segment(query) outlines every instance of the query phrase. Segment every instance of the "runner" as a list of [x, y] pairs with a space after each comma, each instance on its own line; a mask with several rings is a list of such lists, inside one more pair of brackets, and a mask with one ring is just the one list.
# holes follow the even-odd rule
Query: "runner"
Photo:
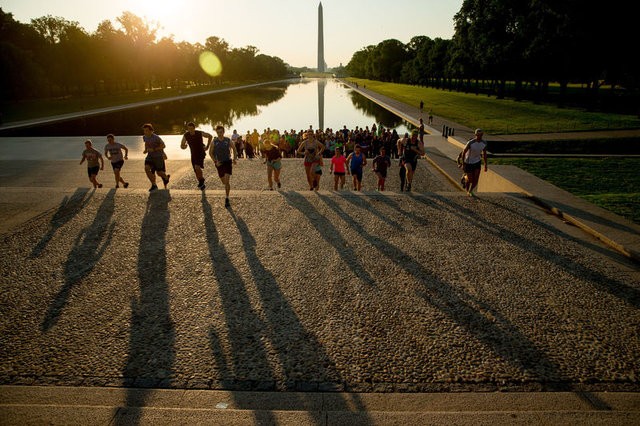
[[335, 153], [331, 160], [330, 173], [334, 173], [334, 190], [338, 192], [338, 187], [339, 185], [341, 190], [343, 189], [345, 184], [346, 164], [346, 157], [342, 153], [342, 148], [336, 148]]
[[104, 166], [103, 158], [99, 151], [95, 150], [92, 146], [92, 142], [89, 138], [85, 142], [85, 149], [82, 154], [81, 165], [86, 159], [88, 168], [87, 170], [89, 179], [92, 183], [94, 188], [102, 188], [103, 185], [97, 181], [97, 177], [99, 170], [103, 170]]
[[[213, 138], [211, 134], [195, 129], [195, 123], [189, 122], [187, 125], [187, 132], [185, 132], [181, 141], [181, 149], [186, 149], [189, 145], [191, 156], [191, 163], [198, 182], [197, 186], [200, 190], [204, 190], [206, 186], [203, 174], [204, 164], [204, 160], [206, 156], [206, 150], [208, 150]], [[207, 138], [208, 141], [205, 147], [203, 139]]]
[[383, 146], [380, 150], [379, 155], [374, 158], [373, 163], [373, 170], [378, 177], [378, 184], [377, 191], [385, 191], [385, 182], [387, 174], [387, 169], [391, 166], [391, 162], [390, 158], [386, 155], [386, 151]]
[[222, 125], [218, 125], [216, 128], [217, 137], [213, 141], [213, 143], [210, 147], [209, 154], [215, 164], [219, 177], [225, 188], [226, 197], [225, 200], [225, 207], [230, 207], [229, 195], [230, 191], [230, 178], [232, 174], [232, 165], [236, 164], [237, 154], [235, 144], [233, 144], [229, 138], [224, 136], [225, 129]]
[[418, 140], [418, 130], [413, 130], [411, 134], [411, 138], [405, 143], [403, 152], [406, 171], [406, 191], [411, 191], [413, 177], [417, 166], [418, 158], [424, 154], [422, 147]]
[[474, 133], [475, 138], [468, 141], [463, 151], [462, 156], [464, 162], [463, 169], [467, 177], [467, 183], [466, 187], [468, 196], [474, 196], [473, 190], [477, 187], [482, 167], [482, 160], [484, 160], [484, 171], [487, 172], [487, 155], [486, 151], [487, 143], [482, 139], [483, 135], [483, 129], [476, 129]]
[[315, 171], [313, 167], [318, 164], [321, 160], [325, 146], [317, 140], [312, 130], [310, 129], [305, 133], [305, 137], [298, 148], [297, 153], [300, 154], [304, 154], [304, 165], [309, 186], [309, 190], [314, 191], [316, 180]]
[[280, 151], [279, 146], [272, 143], [267, 142], [265, 145], [264, 155], [265, 159], [264, 162], [267, 166], [267, 176], [268, 180], [269, 190], [273, 190], [273, 181], [275, 180], [278, 189], [282, 188], [281, 187], [280, 176], [282, 165], [281, 159], [282, 157]]
[[[119, 183], [122, 182], [124, 189], [130, 185], [122, 178], [120, 174], [122, 168], [125, 160], [128, 160], [128, 148], [124, 145], [115, 141], [115, 136], [112, 134], [107, 134], [107, 143], [104, 149], [105, 157], [110, 160], [114, 173], [116, 184], [116, 188], [119, 188]], [[125, 150], [124, 157], [121, 150]]]
[[353, 177], [353, 187], [354, 191], [361, 191], [362, 188], [363, 170], [367, 163], [365, 155], [361, 151], [360, 145], [355, 145], [355, 151], [347, 156], [347, 162], [349, 165], [350, 172]]
[[165, 190], [169, 181], [170, 175], [166, 173], [166, 167], [165, 162], [166, 156], [164, 152], [165, 145], [161, 138], [155, 133], [152, 125], [148, 123], [142, 126], [144, 134], [143, 139], [145, 146], [143, 153], [147, 154], [145, 161], [145, 171], [149, 180], [152, 185], [148, 192], [156, 191], [158, 188], [156, 184], [156, 174], [162, 178]]

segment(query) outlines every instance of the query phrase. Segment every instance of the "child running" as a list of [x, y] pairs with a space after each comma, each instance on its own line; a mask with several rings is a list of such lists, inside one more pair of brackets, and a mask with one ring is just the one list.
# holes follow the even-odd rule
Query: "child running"
[[353, 187], [354, 191], [361, 191], [362, 188], [363, 170], [367, 163], [365, 155], [361, 151], [360, 145], [355, 145], [355, 151], [347, 156], [347, 162], [349, 165], [350, 171], [353, 178]]
[[330, 173], [334, 173], [334, 190], [338, 192], [338, 185], [342, 191], [345, 185], [346, 163], [346, 157], [342, 153], [342, 148], [335, 148], [335, 153], [331, 160]]
[[386, 151], [384, 147], [381, 147], [380, 150], [379, 155], [376, 156], [373, 161], [373, 170], [378, 177], [378, 182], [377, 191], [385, 191], [385, 182], [387, 174], [387, 169], [391, 166], [391, 162], [390, 158], [386, 155]]
[[103, 185], [97, 181], [97, 176], [100, 170], [104, 170], [104, 163], [103, 158], [100, 152], [96, 150], [92, 147], [92, 142], [89, 138], [85, 142], [85, 149], [82, 154], [81, 165], [86, 159], [88, 170], [87, 168], [89, 180], [92, 182], [94, 188], [102, 188]]

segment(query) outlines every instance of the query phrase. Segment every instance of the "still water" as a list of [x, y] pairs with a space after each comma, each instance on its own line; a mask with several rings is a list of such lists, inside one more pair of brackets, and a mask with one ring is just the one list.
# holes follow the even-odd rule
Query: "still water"
[[199, 129], [214, 134], [213, 130], [218, 123], [224, 125], [228, 136], [235, 130], [244, 135], [255, 128], [260, 132], [268, 127], [281, 130], [305, 130], [310, 127], [335, 130], [344, 128], [370, 127], [374, 124], [393, 129], [402, 134], [410, 130], [413, 126], [336, 80], [324, 79], [302, 79], [289, 82], [238, 90], [156, 105], [48, 125], [17, 130], [1, 136], [13, 136], [0, 138], [0, 159], [61, 159], [78, 157], [84, 148], [83, 144], [84, 138], [92, 138], [96, 149], [101, 150], [106, 142], [105, 135], [113, 132], [117, 140], [130, 147], [130, 158], [142, 158], [141, 124], [151, 122], [167, 144], [167, 155], [172, 159], [188, 158], [189, 152], [178, 147], [187, 122], [194, 121]]

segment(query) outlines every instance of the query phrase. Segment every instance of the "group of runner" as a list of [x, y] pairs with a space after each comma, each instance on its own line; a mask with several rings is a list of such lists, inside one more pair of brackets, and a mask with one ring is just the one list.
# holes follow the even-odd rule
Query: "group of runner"
[[[195, 123], [189, 122], [180, 144], [182, 149], [190, 148], [192, 166], [198, 183], [197, 187], [203, 191], [206, 187], [203, 172], [207, 150], [214, 163], [219, 177], [225, 188], [225, 206], [229, 207], [230, 180], [233, 165], [238, 157], [237, 143], [225, 136], [225, 128], [221, 125], [216, 127], [216, 137], [195, 127]], [[352, 152], [344, 152], [345, 146], [334, 146], [330, 162], [330, 174], [334, 175], [333, 188], [337, 191], [344, 188], [346, 181], [345, 175], [352, 175], [353, 191], [361, 191], [364, 168], [367, 164], [367, 155], [360, 144], [355, 144]], [[311, 128], [302, 133], [302, 138], [295, 152], [304, 158], [304, 164], [309, 191], [319, 190], [327, 145], [317, 138], [322, 133]], [[151, 124], [142, 125], [145, 148], [145, 172], [151, 184], [150, 192], [157, 190], [156, 175], [162, 179], [165, 189], [170, 181], [170, 175], [166, 173], [166, 155], [164, 151], [166, 146]], [[419, 158], [426, 154], [419, 129], [398, 138], [394, 151], [399, 156], [401, 191], [411, 191], [413, 179]], [[459, 162], [464, 167], [463, 185], [470, 196], [478, 183], [482, 158], [487, 171], [486, 144], [482, 139], [483, 131], [477, 128], [474, 139], [468, 142], [459, 158]], [[274, 189], [274, 183], [281, 189], [280, 175], [283, 155], [278, 131], [268, 130], [259, 138], [258, 151], [267, 167], [267, 178], [270, 191]], [[105, 157], [111, 161], [117, 188], [122, 184], [125, 189], [130, 185], [121, 177], [121, 170], [128, 157], [128, 148], [115, 140], [114, 134], [108, 134], [104, 151]], [[87, 139], [80, 164], [87, 160], [88, 178], [96, 189], [102, 186], [97, 180], [98, 171], [105, 169], [102, 154], [93, 148], [92, 141]], [[378, 179], [377, 190], [384, 191], [387, 173], [392, 164], [386, 145], [381, 145], [372, 162], [372, 168]]]

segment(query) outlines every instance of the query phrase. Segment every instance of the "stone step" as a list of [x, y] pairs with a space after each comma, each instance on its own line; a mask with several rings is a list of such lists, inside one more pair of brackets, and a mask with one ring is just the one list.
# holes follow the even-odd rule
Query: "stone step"
[[2, 386], [0, 390], [0, 423], [8, 425], [37, 424], [285, 424], [305, 425], [416, 424], [637, 424], [640, 420], [640, 393], [539, 392], [477, 393], [397, 393], [389, 394], [254, 392], [240, 392], [201, 390], [160, 390], [154, 389]]

